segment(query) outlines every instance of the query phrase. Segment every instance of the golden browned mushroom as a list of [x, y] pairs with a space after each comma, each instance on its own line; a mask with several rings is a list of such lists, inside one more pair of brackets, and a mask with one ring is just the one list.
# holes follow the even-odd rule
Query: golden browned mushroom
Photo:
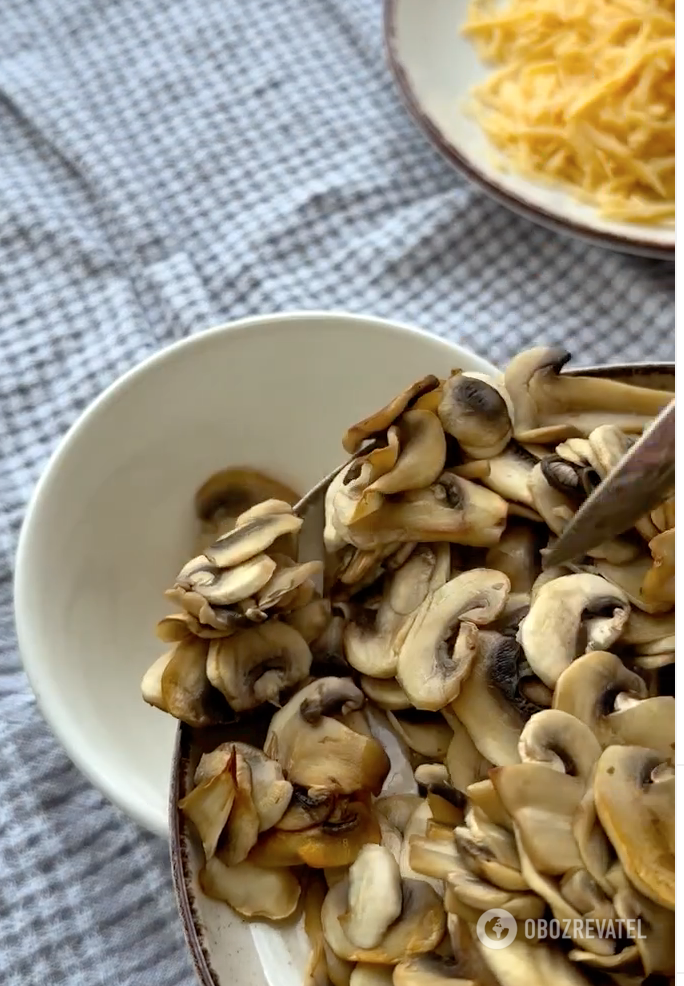
[[657, 534], [649, 543], [649, 549], [653, 558], [652, 566], [645, 576], [641, 588], [641, 596], [647, 603], [668, 604], [674, 605], [675, 599], [675, 528]]
[[270, 869], [257, 866], [248, 861], [229, 867], [213, 856], [200, 871], [199, 880], [203, 892], [208, 896], [227, 903], [246, 918], [266, 918], [272, 920], [282, 920], [293, 914], [297, 907], [300, 895], [300, 885], [295, 875], [286, 869]]
[[406, 408], [423, 395], [429, 393], [440, 386], [440, 380], [432, 374], [424, 377], [404, 390], [385, 406], [349, 428], [345, 434], [342, 443], [345, 450], [351, 454], [357, 451], [364, 440], [386, 430]]
[[635, 746], [612, 746], [604, 751], [598, 763], [594, 783], [594, 791], [598, 816], [631, 883], [644, 895], [663, 907], [674, 910], [675, 792], [674, 770], [657, 751]]

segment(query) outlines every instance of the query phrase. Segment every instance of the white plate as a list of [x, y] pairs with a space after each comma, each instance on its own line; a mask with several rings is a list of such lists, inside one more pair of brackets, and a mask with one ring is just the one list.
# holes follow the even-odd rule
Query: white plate
[[519, 176], [499, 171], [491, 159], [491, 146], [480, 127], [464, 113], [464, 105], [473, 86], [484, 80], [491, 70], [480, 61], [473, 46], [459, 33], [467, 15], [468, 0], [385, 0], [385, 33], [390, 64], [404, 100], [413, 117], [432, 142], [448, 160], [502, 204], [547, 227], [625, 252], [674, 261], [675, 232], [673, 227], [626, 223], [603, 219], [591, 208], [560, 189], [535, 183]]

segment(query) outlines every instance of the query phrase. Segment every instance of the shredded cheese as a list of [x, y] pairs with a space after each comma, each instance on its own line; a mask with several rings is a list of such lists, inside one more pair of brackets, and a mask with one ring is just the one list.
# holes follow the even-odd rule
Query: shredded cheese
[[472, 0], [464, 31], [483, 59], [497, 68], [473, 93], [472, 111], [498, 153], [499, 164], [534, 180], [557, 183], [570, 188], [577, 197], [594, 205], [605, 218], [650, 224], [668, 222], [674, 219], [675, 159], [675, 0], [505, 0]]

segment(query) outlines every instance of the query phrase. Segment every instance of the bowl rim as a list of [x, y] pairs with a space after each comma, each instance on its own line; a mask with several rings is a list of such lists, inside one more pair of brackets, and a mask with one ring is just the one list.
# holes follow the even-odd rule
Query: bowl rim
[[384, 0], [384, 40], [387, 60], [401, 99], [410, 116], [438, 151], [458, 170], [502, 205], [525, 218], [554, 231], [570, 235], [619, 252], [655, 259], [675, 261], [675, 231], [673, 226], [671, 244], [660, 244], [642, 239], [636, 234], [632, 236], [600, 231], [589, 224], [568, 219], [504, 188], [499, 182], [487, 176], [445, 136], [441, 129], [423, 107], [412, 85], [409, 73], [403, 62], [398, 49], [396, 24], [399, 0]]
[[67, 452], [78, 442], [80, 435], [106, 406], [121, 398], [129, 387], [149, 371], [168, 361], [181, 358], [184, 352], [193, 347], [211, 346], [215, 338], [226, 334], [243, 333], [276, 323], [285, 326], [292, 323], [322, 321], [344, 323], [362, 322], [381, 332], [399, 335], [407, 334], [451, 347], [455, 354], [466, 352], [486, 367], [490, 361], [460, 344], [404, 322], [361, 313], [337, 310], [303, 309], [249, 316], [212, 326], [175, 341], [150, 354], [119, 376], [85, 407], [58, 442], [43, 468], [26, 505], [16, 548], [13, 587], [14, 611], [19, 656], [39, 709], [57, 740], [80, 772], [110, 801], [141, 826], [164, 838], [168, 838], [168, 818], [166, 810], [151, 809], [148, 801], [138, 793], [129, 796], [103, 768], [97, 757], [91, 759], [87, 749], [82, 749], [73, 733], [67, 703], [58, 700], [42, 686], [41, 674], [42, 662], [36, 655], [45, 648], [40, 647], [32, 625], [32, 568], [28, 560], [35, 550], [36, 519], [48, 498], [54, 476]]

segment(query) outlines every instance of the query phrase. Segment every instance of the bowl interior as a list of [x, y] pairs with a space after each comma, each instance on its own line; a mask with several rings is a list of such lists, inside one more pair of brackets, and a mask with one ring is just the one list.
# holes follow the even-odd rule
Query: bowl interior
[[108, 390], [77, 423], [50, 462], [28, 510], [17, 557], [16, 612], [21, 654], [44, 714], [74, 761], [109, 798], [142, 824], [160, 834], [168, 833], [167, 800], [175, 723], [168, 716], [143, 704], [138, 689], [142, 674], [164, 647], [154, 637], [154, 622], [170, 610], [162, 593], [191, 551], [195, 530], [192, 506], [194, 490], [211, 472], [230, 464], [262, 468], [303, 492], [342, 459], [340, 436], [347, 425], [426, 372], [448, 371], [454, 365], [488, 371], [488, 363], [432, 336], [368, 318], [311, 313], [250, 320], [194, 336], [147, 361]]
[[467, 16], [468, 0], [385, 0], [387, 39], [391, 63], [403, 95], [417, 121], [440, 150], [497, 198], [531, 218], [548, 225], [563, 224], [567, 231], [602, 241], [632, 252], [665, 257], [674, 250], [674, 227], [644, 225], [602, 219], [593, 209], [554, 187], [541, 185], [514, 174], [503, 172], [496, 167], [489, 142], [475, 121], [467, 116], [464, 109], [470, 89], [489, 75], [492, 69], [480, 61], [472, 44], [459, 34]]

